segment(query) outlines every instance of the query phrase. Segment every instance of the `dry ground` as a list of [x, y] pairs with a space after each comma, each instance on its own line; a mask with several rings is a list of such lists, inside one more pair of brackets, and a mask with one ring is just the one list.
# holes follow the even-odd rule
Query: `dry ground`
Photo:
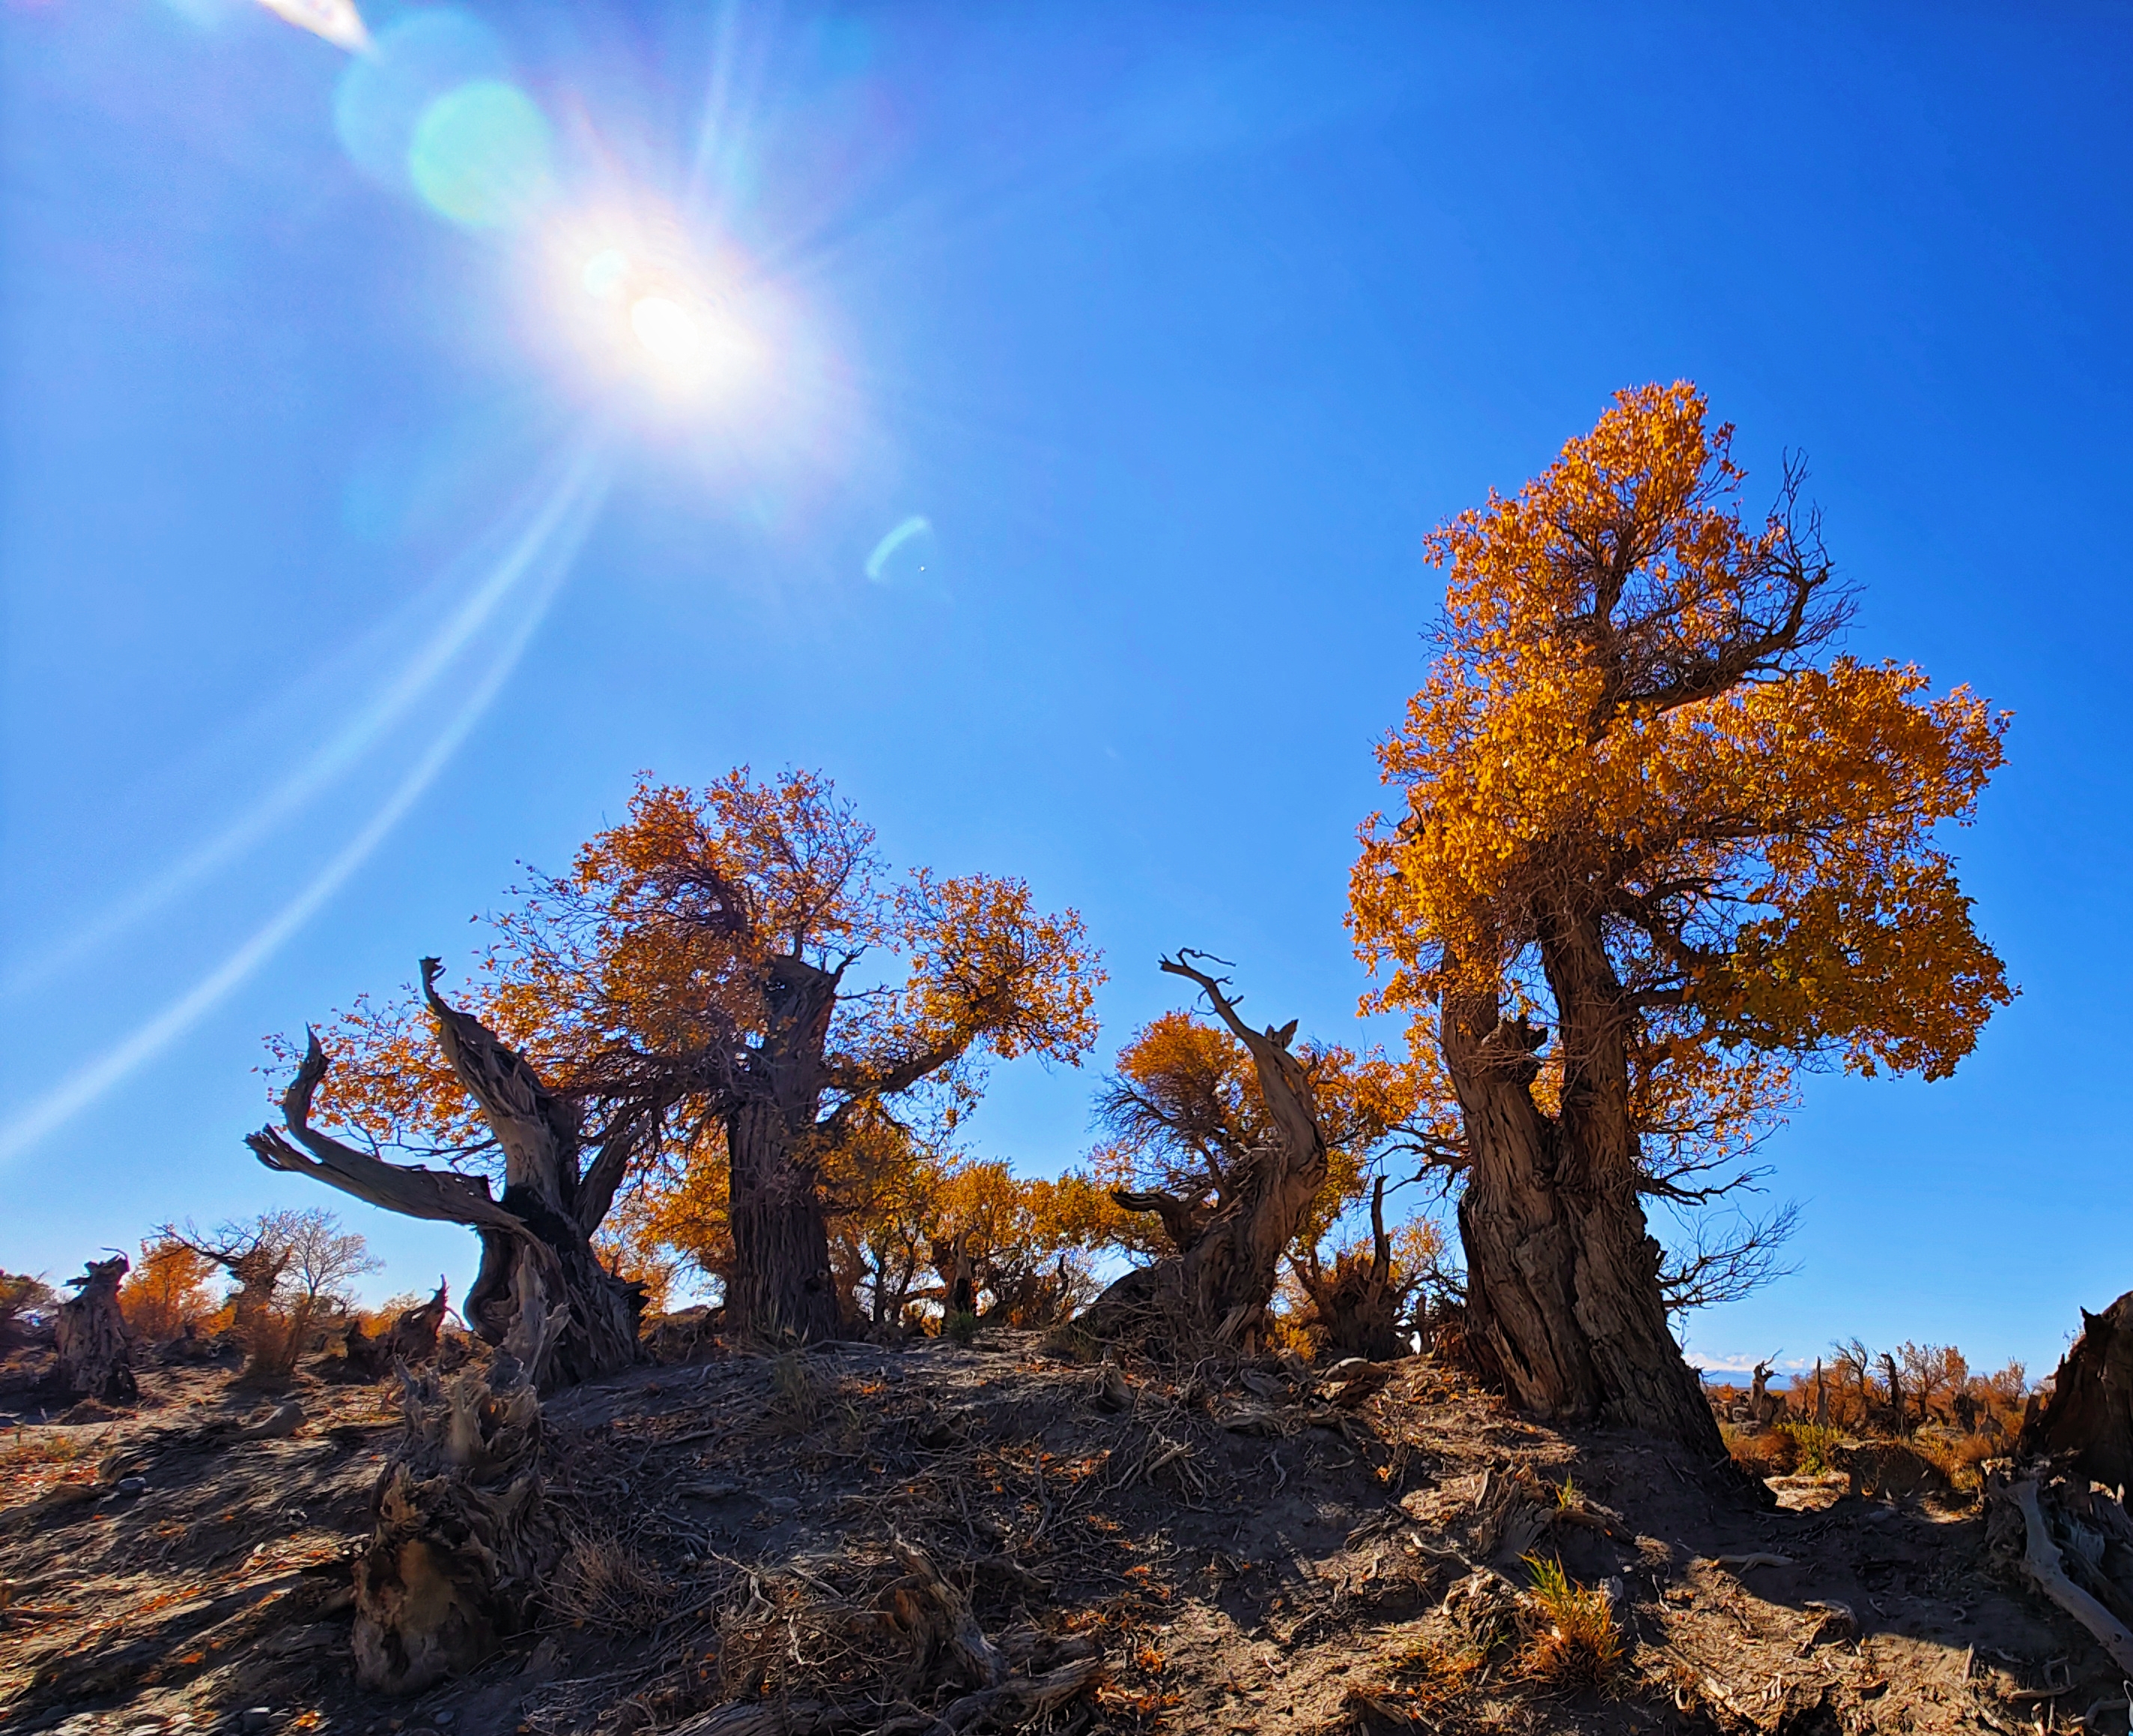
[[[1031, 1672], [1098, 1654], [1105, 1684], [1030, 1728], [1125, 1732], [1873, 1730], [2124, 1729], [2126, 1694], [2087, 1637], [2023, 1589], [1991, 1547], [1978, 1508], [1952, 1497], [1849, 1494], [1843, 1482], [1788, 1488], [1782, 1509], [1759, 1509], [1726, 1476], [1632, 1435], [1534, 1427], [1428, 1358], [1399, 1363], [1374, 1394], [1273, 1366], [1182, 1378], [1129, 1368], [1126, 1381], [1043, 1354], [1034, 1338], [999, 1333], [968, 1349], [939, 1340], [650, 1368], [560, 1396], [547, 1405], [549, 1488], [571, 1540], [538, 1626], [474, 1676], [404, 1702], [363, 1695], [350, 1676], [349, 1568], [394, 1430], [389, 1389], [297, 1382], [296, 1433], [245, 1429], [271, 1406], [218, 1367], [152, 1373], [137, 1409], [104, 1421], [28, 1424], [1, 1438], [0, 1730], [402, 1732], [404, 1736], [659, 1736], [725, 1705], [828, 1700], [855, 1710], [851, 1729], [925, 1729], [940, 1703], [883, 1636], [898, 1541], [922, 1548], [966, 1593], [985, 1632]], [[1551, 1622], [1527, 1599], [1530, 1558], [1560, 1561], [1571, 1580], [1612, 1596], [1624, 1656], [1596, 1684], [1534, 1673]]]

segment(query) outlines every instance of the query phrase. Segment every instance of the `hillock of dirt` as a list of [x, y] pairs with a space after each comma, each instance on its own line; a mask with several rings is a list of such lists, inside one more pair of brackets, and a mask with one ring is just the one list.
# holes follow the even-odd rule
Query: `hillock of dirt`
[[0, 1729], [21, 1732], [341, 1731], [410, 1736], [729, 1736], [777, 1732], [1513, 1730], [1516, 1731], [2097, 1729], [2126, 1716], [2126, 1690], [2093, 1641], [2016, 1577], [2020, 1545], [1976, 1498], [1832, 1476], [1778, 1479], [1779, 1506], [1759, 1505], [1730, 1465], [1695, 1464], [1643, 1436], [1537, 1427], [1431, 1358], [1315, 1370], [1277, 1362], [1186, 1373], [1075, 1363], [1028, 1335], [994, 1332], [965, 1347], [941, 1339], [760, 1356], [709, 1347], [687, 1365], [647, 1367], [556, 1395], [545, 1406], [542, 1476], [563, 1545], [532, 1623], [473, 1673], [397, 1701], [359, 1690], [351, 1665], [351, 1565], [370, 1538], [373, 1491], [400, 1428], [396, 1387], [298, 1380], [263, 1397], [213, 1363], [145, 1372], [137, 1403], [85, 1421], [22, 1421], [0, 1440]]

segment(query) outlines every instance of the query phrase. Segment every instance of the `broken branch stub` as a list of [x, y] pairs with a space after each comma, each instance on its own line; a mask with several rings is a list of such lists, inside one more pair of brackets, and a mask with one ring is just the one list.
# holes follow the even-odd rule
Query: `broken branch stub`
[[2017, 1447], [2018, 1456], [2070, 1455], [2074, 1467], [2091, 1479], [2119, 1489], [2133, 1484], [2133, 1292], [2128, 1292], [2097, 1315], [2082, 1312], [2083, 1330], [2061, 1362], [2049, 1393], [2025, 1420]]

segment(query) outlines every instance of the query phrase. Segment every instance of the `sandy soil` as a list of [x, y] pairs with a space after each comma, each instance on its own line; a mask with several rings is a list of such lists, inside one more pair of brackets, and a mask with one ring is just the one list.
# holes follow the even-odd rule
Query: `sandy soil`
[[[244, 1392], [224, 1366], [152, 1371], [138, 1407], [107, 1419], [17, 1426], [0, 1490], [0, 1730], [406, 1732], [407, 1736], [657, 1736], [733, 1705], [827, 1697], [871, 1730], [951, 1690], [911, 1678], [872, 1616], [899, 1576], [895, 1541], [921, 1547], [966, 1594], [986, 1633], [1033, 1667], [1099, 1653], [1105, 1685], [1032, 1729], [1320, 1733], [1340, 1729], [2017, 1731], [2123, 1728], [2126, 1694], [2087, 1638], [2022, 1588], [1977, 1507], [1953, 1496], [1853, 1494], [1847, 1479], [1785, 1479], [1775, 1508], [1750, 1500], [1724, 1467], [1697, 1466], [1639, 1436], [1536, 1427], [1427, 1358], [1399, 1363], [1376, 1392], [1273, 1365], [1187, 1378], [1129, 1368], [1124, 1388], [1006, 1333], [967, 1349], [935, 1340], [644, 1368], [548, 1402], [547, 1484], [570, 1540], [541, 1622], [474, 1676], [403, 1702], [364, 1695], [351, 1676], [349, 1561], [366, 1534], [371, 1490], [397, 1431], [390, 1387], [333, 1386], [305, 1375], [283, 1396]], [[1625, 1655], [1597, 1687], [1534, 1676], [1529, 1558], [1559, 1560], [1572, 1580], [1612, 1594]]]

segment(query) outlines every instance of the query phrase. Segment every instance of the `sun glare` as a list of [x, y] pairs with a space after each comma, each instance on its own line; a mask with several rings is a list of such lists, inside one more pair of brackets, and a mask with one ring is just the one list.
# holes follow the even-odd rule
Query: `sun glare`
[[716, 286], [723, 273], [670, 237], [663, 246], [624, 225], [601, 233], [575, 228], [556, 234], [557, 262], [565, 277], [564, 296], [592, 361], [604, 371], [648, 382], [662, 397], [701, 402], [709, 396], [729, 397], [760, 358], [761, 335]]
[[652, 296], [637, 300], [630, 309], [630, 324], [638, 340], [650, 354], [659, 361], [680, 368], [695, 361], [703, 347], [703, 334], [696, 319], [681, 305], [666, 296]]

